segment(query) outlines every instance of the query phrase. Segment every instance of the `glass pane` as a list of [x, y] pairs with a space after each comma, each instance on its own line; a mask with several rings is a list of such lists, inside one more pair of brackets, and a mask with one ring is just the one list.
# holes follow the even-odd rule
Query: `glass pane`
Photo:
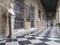
[[17, 29], [23, 28], [23, 22], [21, 21], [15, 21], [15, 25], [14, 28]]
[[23, 0], [14, 0], [21, 4], [23, 4]]
[[18, 20], [23, 19], [23, 15], [19, 13], [16, 13], [16, 18], [14, 19]]
[[39, 9], [39, 17], [41, 20], [41, 11]]
[[30, 22], [30, 8], [27, 4], [25, 8], [26, 10], [26, 21], [29, 22]]
[[14, 10], [19, 11], [17, 12], [22, 12], [22, 8], [24, 8], [22, 6], [17, 4], [18, 3], [15, 3]]
[[31, 27], [34, 27], [34, 8], [35, 7], [31, 6], [31, 12], [30, 16], [31, 22]]
[[15, 4], [14, 8], [16, 16], [15, 19], [15, 23], [14, 28], [17, 29], [23, 28], [23, 0], [15, 0], [15, 2], [14, 0]]
[[34, 27], [34, 21], [31, 21], [31, 27]]

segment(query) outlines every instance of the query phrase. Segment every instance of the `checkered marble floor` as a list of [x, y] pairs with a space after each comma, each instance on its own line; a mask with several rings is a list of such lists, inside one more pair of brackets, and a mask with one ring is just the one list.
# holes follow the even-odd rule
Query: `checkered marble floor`
[[45, 31], [41, 34], [37, 33], [39, 34], [32, 35], [34, 34], [30, 34], [23, 36], [17, 36], [17, 37], [13, 39], [7, 38], [6, 40], [0, 41], [0, 45], [60, 45], [60, 36], [58, 36], [58, 34], [55, 28], [53, 28]]

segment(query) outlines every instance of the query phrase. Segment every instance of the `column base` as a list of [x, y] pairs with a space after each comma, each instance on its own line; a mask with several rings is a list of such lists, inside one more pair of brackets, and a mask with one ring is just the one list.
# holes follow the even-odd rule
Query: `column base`
[[3, 35], [0, 35], [0, 41], [5, 40], [6, 40], [7, 37]]
[[17, 38], [16, 37], [12, 35], [8, 35], [8, 38], [13, 39]]

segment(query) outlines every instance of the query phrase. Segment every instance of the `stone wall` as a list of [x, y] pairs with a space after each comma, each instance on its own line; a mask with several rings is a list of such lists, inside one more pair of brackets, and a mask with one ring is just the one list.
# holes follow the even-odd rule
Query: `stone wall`
[[10, 4], [13, 0], [0, 0], [0, 35], [4, 36], [8, 36], [9, 32], [9, 14], [7, 10], [7, 6], [8, 8]]
[[0, 3], [0, 35], [4, 35], [2, 36], [6, 35], [6, 27], [7, 29], [6, 25], [7, 21], [6, 11], [4, 7], [5, 6]]
[[[30, 7], [31, 5], [35, 8], [34, 15], [34, 24], [35, 28], [39, 28], [46, 25], [43, 24], [45, 24], [45, 20], [42, 19], [41, 21], [39, 18], [39, 11], [38, 13], [39, 9], [46, 17], [46, 13], [40, 1], [38, 0], [25, 0], [25, 4], [29, 5]], [[26, 22], [26, 17], [25, 18], [25, 29], [26, 29], [29, 28], [27, 29], [31, 28], [31, 22]], [[26, 13], [24, 15], [26, 16]], [[28, 25], [29, 23], [29, 27]], [[43, 18], [43, 17], [42, 16], [42, 18]]]
[[[24, 28], [26, 31], [27, 29], [33, 28], [31, 27], [31, 22], [28, 22], [26, 21], [26, 10], [25, 10], [25, 6], [27, 4], [28, 6], [31, 6], [32, 5], [36, 9], [34, 10], [34, 28], [40, 28], [40, 27], [44, 26], [45, 22], [44, 20], [41, 20], [39, 19], [39, 12], [38, 11], [41, 10], [41, 12], [43, 12], [44, 15], [45, 15], [45, 11], [42, 5], [41, 5], [41, 2], [39, 2], [39, 0], [24, 0], [24, 22], [23, 23], [24, 23]], [[9, 34], [9, 13], [7, 12], [7, 8], [13, 0], [2, 0], [2, 1], [0, 0], [0, 33], [1, 35], [6, 35], [6, 36]], [[40, 7], [41, 6], [41, 7]], [[44, 23], [44, 24], [43, 23]]]

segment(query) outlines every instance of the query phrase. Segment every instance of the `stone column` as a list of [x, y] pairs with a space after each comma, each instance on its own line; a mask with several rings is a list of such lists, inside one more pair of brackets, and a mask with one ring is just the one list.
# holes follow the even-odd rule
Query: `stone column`
[[59, 8], [59, 23], [60, 21], [60, 6]]
[[58, 11], [59, 21], [60, 23], [60, 0], [58, 0], [57, 11]]
[[[0, 4], [0, 37], [5, 38], [3, 37], [5, 37], [6, 25], [6, 17], [4, 8], [2, 4]], [[1, 38], [0, 39], [1, 41]]]
[[[58, 1], [57, 10], [57, 23], [59, 23], [60, 21], [60, 0]], [[60, 32], [58, 25], [57, 27], [57, 32]]]

